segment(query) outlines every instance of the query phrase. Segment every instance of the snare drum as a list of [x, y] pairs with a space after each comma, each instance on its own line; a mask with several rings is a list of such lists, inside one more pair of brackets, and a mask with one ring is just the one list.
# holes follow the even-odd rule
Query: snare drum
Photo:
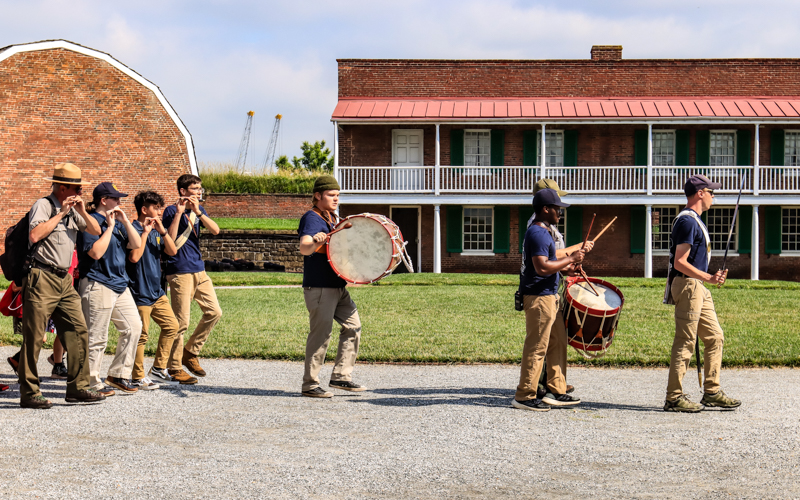
[[603, 356], [612, 343], [618, 324], [622, 308], [624, 304], [624, 297], [621, 291], [612, 284], [600, 279], [590, 277], [589, 280], [600, 295], [595, 294], [583, 278], [578, 278], [568, 278], [564, 295], [563, 315], [568, 336], [568, 343], [587, 358], [599, 358]]
[[335, 230], [347, 223], [353, 224], [350, 228], [341, 230], [330, 236], [327, 248], [328, 260], [334, 272], [347, 282], [355, 284], [366, 284], [374, 282], [390, 274], [402, 261], [411, 273], [413, 267], [405, 249], [406, 244], [398, 226], [385, 216], [368, 213], [364, 213], [341, 219]]

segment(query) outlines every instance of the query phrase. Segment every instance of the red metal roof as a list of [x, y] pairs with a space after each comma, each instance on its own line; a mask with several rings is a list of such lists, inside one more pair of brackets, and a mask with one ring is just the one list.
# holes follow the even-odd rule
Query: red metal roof
[[332, 116], [332, 120], [363, 121], [392, 120], [429, 121], [500, 119], [576, 119], [580, 120], [674, 118], [800, 118], [800, 100], [796, 97], [777, 98], [761, 97], [727, 97], [722, 99], [718, 98], [617, 98], [595, 99], [588, 98], [570, 99], [418, 99], [374, 99], [340, 98]]

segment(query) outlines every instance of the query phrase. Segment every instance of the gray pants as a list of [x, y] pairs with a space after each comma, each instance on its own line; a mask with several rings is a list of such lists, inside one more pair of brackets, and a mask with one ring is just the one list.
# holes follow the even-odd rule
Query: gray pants
[[357, 309], [346, 288], [320, 288], [306, 287], [304, 291], [304, 297], [310, 320], [310, 332], [307, 339], [304, 374], [302, 391], [312, 390], [320, 385], [319, 373], [324, 362], [332, 331], [334, 318], [341, 326], [338, 349], [334, 364], [331, 380], [351, 381], [351, 377], [359, 347], [361, 324]]

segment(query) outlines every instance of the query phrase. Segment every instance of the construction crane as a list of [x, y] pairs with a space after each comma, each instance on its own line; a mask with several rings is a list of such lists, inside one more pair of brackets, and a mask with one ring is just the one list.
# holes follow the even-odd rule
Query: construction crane
[[280, 128], [280, 122], [282, 118], [282, 114], [276, 114], [273, 128], [264, 159], [263, 164], [263, 171], [266, 172], [274, 165], [275, 156]]
[[247, 118], [245, 127], [239, 147], [237, 157], [235, 163], [236, 172], [244, 172], [246, 169], [246, 161], [249, 147], [254, 115], [254, 111], [250, 110], [247, 114]]

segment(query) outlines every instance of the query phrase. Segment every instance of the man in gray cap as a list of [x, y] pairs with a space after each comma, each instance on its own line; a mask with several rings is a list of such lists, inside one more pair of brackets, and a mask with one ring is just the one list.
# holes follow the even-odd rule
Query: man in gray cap
[[341, 326], [338, 350], [330, 380], [329, 387], [352, 392], [361, 392], [367, 388], [352, 381], [352, 373], [359, 348], [361, 324], [357, 309], [346, 288], [346, 282], [334, 272], [327, 258], [327, 234], [333, 230], [337, 219], [335, 211], [338, 206], [340, 187], [335, 178], [329, 175], [324, 175], [316, 179], [313, 190], [313, 209], [305, 213], [299, 223], [300, 246], [299, 251], [304, 257], [303, 287], [306, 306], [309, 312], [310, 330], [307, 340], [302, 395], [308, 397], [329, 398], [334, 395], [320, 387], [319, 373], [324, 362], [331, 334], [334, 318]]
[[[710, 292], [703, 283], [723, 284], [727, 275], [724, 269], [711, 275], [708, 271], [711, 255], [711, 245], [707, 228], [701, 218], [702, 213], [710, 209], [714, 200], [714, 190], [720, 188], [721, 184], [713, 182], [703, 175], [692, 175], [683, 187], [688, 202], [673, 223], [670, 241], [670, 254], [667, 285], [663, 303], [675, 304], [675, 335], [671, 355], [667, 392], [664, 411], [696, 413], [707, 407], [733, 409], [741, 405], [741, 401], [726, 396], [720, 387], [720, 374], [724, 336], [717, 317]], [[704, 367], [705, 371], [704, 394], [699, 404], [692, 402], [682, 390], [682, 381], [688, 367], [698, 337], [704, 342]]]

